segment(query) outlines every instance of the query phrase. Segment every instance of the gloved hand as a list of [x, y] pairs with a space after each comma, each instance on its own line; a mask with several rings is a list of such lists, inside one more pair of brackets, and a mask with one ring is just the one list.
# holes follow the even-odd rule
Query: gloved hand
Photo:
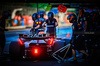
[[32, 27], [30, 31], [31, 32], [35, 31], [34, 27], [33, 29]]

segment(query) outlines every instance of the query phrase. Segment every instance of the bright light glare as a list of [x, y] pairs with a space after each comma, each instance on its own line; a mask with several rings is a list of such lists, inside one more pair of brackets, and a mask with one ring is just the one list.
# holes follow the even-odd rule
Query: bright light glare
[[51, 38], [50, 41], [50, 46], [53, 42], [53, 38]]
[[23, 43], [21, 39], [19, 39], [20, 44], [22, 45]]
[[38, 49], [34, 49], [36, 50], [33, 52], [37, 54], [38, 53]]

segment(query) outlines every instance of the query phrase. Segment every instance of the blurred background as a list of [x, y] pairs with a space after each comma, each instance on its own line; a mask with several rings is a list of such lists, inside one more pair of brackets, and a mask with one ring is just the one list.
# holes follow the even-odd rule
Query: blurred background
[[[41, 12], [45, 13], [44, 18], [46, 19], [48, 18], [47, 15], [48, 12], [51, 11], [54, 13], [54, 17], [57, 21], [59, 23], [59, 27], [67, 26], [71, 26], [72, 24], [66, 19], [69, 14], [74, 13], [76, 14], [77, 9], [81, 7], [83, 7], [85, 11], [91, 12], [94, 11], [99, 11], [100, 14], [100, 11], [98, 7], [99, 6], [94, 6], [99, 4], [89, 3], [2, 3], [4, 4], [0, 5], [1, 9], [0, 7], [0, 19], [2, 16], [2, 12], [4, 11], [8, 11], [10, 13], [9, 17], [6, 21], [6, 25], [5, 23], [6, 29], [14, 29], [13, 27], [19, 28], [23, 27], [24, 28], [28, 27], [32, 27], [33, 23], [32, 17], [31, 17], [33, 13], [37, 13], [35, 12], [41, 13]], [[66, 6], [67, 8], [66, 12], [64, 13], [58, 11], [58, 7], [60, 4]]]

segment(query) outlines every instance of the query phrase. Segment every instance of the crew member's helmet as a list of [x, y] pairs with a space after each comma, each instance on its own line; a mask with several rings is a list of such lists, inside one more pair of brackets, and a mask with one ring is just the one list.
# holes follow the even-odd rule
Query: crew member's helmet
[[48, 14], [48, 18], [51, 19], [54, 17], [54, 13], [53, 12], [49, 12]]
[[44, 14], [42, 12], [40, 15], [40, 18], [43, 18]]
[[67, 18], [67, 21], [68, 19], [70, 23], [73, 23], [76, 19], [77, 21], [77, 18], [75, 14], [69, 14]]
[[35, 12], [32, 16], [32, 18], [33, 20], [38, 19], [38, 14], [36, 13]]

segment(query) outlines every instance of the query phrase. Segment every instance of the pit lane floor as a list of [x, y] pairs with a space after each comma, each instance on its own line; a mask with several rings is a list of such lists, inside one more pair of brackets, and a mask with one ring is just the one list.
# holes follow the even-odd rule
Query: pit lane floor
[[[24, 29], [26, 30], [21, 30], [9, 31], [5, 32], [6, 38], [6, 43], [4, 51], [4, 53], [6, 57], [4, 58], [0, 57], [0, 66], [74, 66], [72, 65], [77, 66], [87, 66], [88, 65], [89, 66], [95, 64], [97, 64], [97, 61], [93, 60], [96, 62], [88, 62], [84, 59], [78, 59], [78, 62], [77, 63], [73, 63], [70, 61], [74, 58], [73, 57], [69, 57], [71, 58], [67, 57], [67, 60], [68, 61], [59, 63], [55, 60], [41, 60], [29, 61], [25, 60], [21, 61], [11, 61], [9, 58], [9, 45], [11, 42], [12, 41], [18, 41], [18, 35], [21, 34], [29, 34], [30, 29]], [[72, 33], [72, 28], [70, 27], [61, 27], [56, 29], [58, 30], [56, 31], [57, 35], [58, 38], [62, 38], [71, 39]], [[78, 58], [82, 56], [82, 54], [79, 54], [77, 51], [77, 56]], [[66, 37], [69, 32], [69, 35], [71, 36], [67, 37]]]

